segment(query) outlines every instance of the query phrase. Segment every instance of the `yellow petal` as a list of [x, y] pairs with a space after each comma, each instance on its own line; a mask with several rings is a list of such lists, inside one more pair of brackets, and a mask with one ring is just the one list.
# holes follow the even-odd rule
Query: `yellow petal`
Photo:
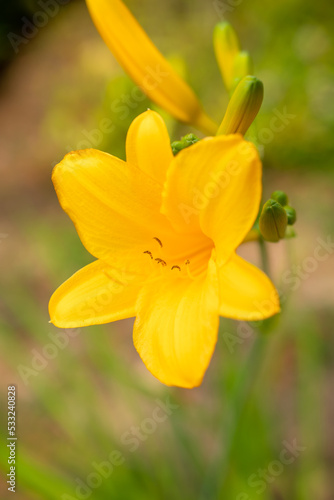
[[217, 339], [218, 325], [218, 286], [215, 265], [210, 261], [207, 274], [194, 280], [180, 278], [176, 273], [162, 279], [147, 284], [140, 295], [137, 304], [137, 317], [134, 328], [134, 344], [146, 366], [154, 376], [166, 385], [170, 385], [190, 388], [200, 385], [213, 353]]
[[126, 163], [106, 153], [91, 149], [69, 153], [54, 169], [52, 179], [61, 205], [71, 218], [75, 225], [80, 238], [87, 250], [94, 256], [108, 263], [114, 268], [132, 271], [137, 271], [148, 263], [147, 255], [142, 254], [145, 250], [149, 250], [154, 236], [164, 239], [167, 221], [159, 212], [161, 201], [161, 186], [150, 177], [135, 166]]
[[203, 231], [205, 235], [213, 240], [217, 250], [217, 256], [219, 263], [226, 261], [232, 253], [243, 240], [252, 227], [257, 215], [261, 198], [261, 163], [256, 149], [252, 144], [245, 141], [238, 135], [230, 135], [202, 140], [179, 153], [174, 159], [167, 172], [167, 179], [163, 195], [162, 212], [167, 216], [177, 231], [189, 234]]
[[167, 169], [173, 158], [169, 135], [165, 123], [158, 113], [149, 110], [137, 117], [132, 123], [127, 134], [126, 145], [126, 150], [127, 162], [134, 164], [143, 171], [152, 177], [161, 184], [164, 183]]
[[259, 269], [246, 261], [239, 256], [235, 254], [225, 265], [217, 266], [219, 285], [220, 316], [247, 321], [255, 321], [264, 319], [276, 314], [280, 311], [280, 306], [278, 294], [274, 286], [268, 277]]
[[111, 268], [101, 261], [97, 260], [78, 271], [55, 291], [50, 300], [49, 307], [51, 322], [59, 328], [74, 328], [97, 324], [101, 324], [135, 316], [135, 304], [142, 285], [143, 279], [127, 274], [123, 271], [119, 272]]
[[124, 69], [141, 89], [156, 103], [176, 118], [184, 122], [192, 124], [210, 135], [214, 135], [217, 127], [204, 112], [197, 98], [192, 90], [177, 74], [172, 67], [153, 44], [136, 20], [121, 0], [87, 0], [88, 9], [97, 28], [105, 42]]

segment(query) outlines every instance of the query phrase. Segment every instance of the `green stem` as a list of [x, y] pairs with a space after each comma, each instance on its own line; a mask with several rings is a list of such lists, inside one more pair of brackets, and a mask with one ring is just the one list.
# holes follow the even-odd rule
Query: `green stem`
[[266, 243], [263, 238], [260, 238], [259, 241], [260, 250], [261, 254], [262, 266], [264, 272], [268, 275], [270, 275], [270, 271], [269, 260], [268, 256]]
[[[264, 358], [264, 352], [269, 338], [258, 332], [252, 346], [246, 362], [240, 373], [237, 383], [232, 404], [232, 411], [229, 429], [224, 434], [226, 440], [224, 444], [224, 452], [215, 463], [211, 465], [204, 480], [202, 489], [200, 495], [200, 500], [218, 500], [223, 495], [230, 468], [231, 461], [237, 436], [240, 428], [245, 410], [250, 399]], [[266, 245], [262, 238], [259, 240], [262, 262], [263, 271], [269, 274], [269, 264]], [[222, 423], [223, 430], [227, 426], [225, 419]]]
[[[223, 435], [228, 437], [224, 443], [224, 453], [210, 468], [204, 481], [202, 490], [200, 496], [200, 500], [217, 500], [223, 491], [228, 475], [235, 442], [247, 404], [250, 399], [257, 377], [263, 356], [263, 352], [268, 338], [259, 334], [254, 341], [246, 363], [243, 368], [238, 379], [232, 404], [232, 409], [230, 423], [230, 427]], [[226, 428], [225, 419], [221, 427]]]

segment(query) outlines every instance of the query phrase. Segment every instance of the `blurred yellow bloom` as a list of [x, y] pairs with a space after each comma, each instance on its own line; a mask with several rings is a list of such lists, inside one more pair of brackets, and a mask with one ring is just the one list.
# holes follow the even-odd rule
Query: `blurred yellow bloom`
[[260, 320], [279, 312], [279, 300], [273, 284], [263, 272], [237, 255], [236, 250], [252, 227], [258, 212], [261, 196], [261, 163], [255, 147], [238, 135], [220, 136], [202, 140], [173, 156], [166, 127], [160, 115], [152, 111], [147, 111], [135, 119], [128, 132], [126, 144], [127, 162], [93, 149], [69, 153], [53, 170], [53, 182], [61, 205], [71, 218], [85, 247], [97, 260], [80, 270], [56, 290], [51, 299], [49, 307], [51, 321], [58, 327], [69, 328], [100, 324], [135, 316], [134, 344], [145, 364], [152, 374], [165, 384], [191, 388], [200, 384], [210, 361], [217, 339], [219, 315], [240, 320]]
[[252, 74], [252, 62], [249, 53], [241, 50], [239, 40], [235, 31], [231, 25], [227, 22], [221, 22], [216, 25], [213, 35], [213, 42], [216, 58], [220, 69], [224, 84], [228, 92], [232, 92], [239, 81], [246, 76]]
[[193, 125], [208, 135], [214, 135], [217, 129], [216, 124], [206, 115], [193, 90], [185, 83], [155, 46], [130, 12], [121, 0], [86, 0], [92, 18], [98, 30], [105, 42], [124, 69], [140, 88], [157, 104], [179, 120]]
[[221, 71], [222, 76], [225, 86], [228, 91], [232, 90], [233, 78], [233, 73], [234, 61], [240, 50], [239, 40], [234, 30], [229, 23], [223, 22], [216, 25], [213, 35], [213, 43], [217, 61]]

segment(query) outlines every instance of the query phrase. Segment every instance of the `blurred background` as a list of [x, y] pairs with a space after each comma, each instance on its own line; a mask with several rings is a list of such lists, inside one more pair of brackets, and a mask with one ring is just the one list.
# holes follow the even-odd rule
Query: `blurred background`
[[[68, 500], [90, 498], [98, 500], [183, 499], [274, 500], [334, 500], [334, 342], [332, 333], [334, 318], [334, 225], [333, 166], [334, 100], [333, 38], [334, 5], [327, 0], [284, 0], [263, 4], [263, 0], [212, 0], [125, 1], [159, 48], [194, 88], [208, 113], [219, 122], [228, 102], [212, 49], [212, 32], [217, 21], [228, 20], [239, 34], [243, 48], [253, 55], [256, 75], [264, 81], [265, 99], [257, 121], [256, 138], [261, 147], [265, 168], [264, 191], [267, 199], [275, 188], [285, 190], [297, 212], [296, 238], [269, 246], [272, 277], [282, 295], [283, 311], [265, 338], [266, 352], [256, 377], [250, 378], [250, 395], [231, 444], [229, 440], [235, 417], [233, 412], [240, 375], [247, 365], [251, 345], [259, 335], [255, 325], [223, 320], [216, 352], [201, 387], [190, 391], [164, 387], [149, 374], [132, 345], [132, 321], [63, 332], [49, 324], [48, 301], [54, 290], [75, 271], [93, 260], [81, 244], [72, 224], [60, 207], [51, 182], [51, 169], [69, 151], [93, 146], [124, 158], [125, 134], [133, 118], [153, 104], [138, 93], [102, 41], [90, 19], [84, 1], [19, 0], [1, 6], [0, 89], [0, 259], [1, 281], [0, 285], [1, 473], [0, 498], [11, 498], [7, 488], [7, 385], [17, 385], [17, 500]], [[192, 129], [178, 124], [163, 112], [173, 141]], [[260, 264], [258, 247], [250, 242], [239, 250], [247, 259]]]

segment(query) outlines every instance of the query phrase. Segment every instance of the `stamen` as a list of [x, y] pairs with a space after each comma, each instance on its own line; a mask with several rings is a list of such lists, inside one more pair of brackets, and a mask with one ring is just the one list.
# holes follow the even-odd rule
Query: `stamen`
[[173, 265], [175, 266], [172, 266], [171, 270], [175, 269], [179, 269], [177, 270], [181, 271], [181, 268], [177, 265]]
[[154, 260], [156, 261], [161, 264], [162, 264], [162, 265], [164, 268], [167, 264], [163, 259], [157, 258]]
[[156, 237], [152, 238], [157, 241], [161, 248], [163, 247], [162, 243], [160, 239]]
[[153, 256], [151, 252], [149, 251], [145, 251], [142, 253], [147, 254], [149, 255], [152, 260], [153, 258]]

